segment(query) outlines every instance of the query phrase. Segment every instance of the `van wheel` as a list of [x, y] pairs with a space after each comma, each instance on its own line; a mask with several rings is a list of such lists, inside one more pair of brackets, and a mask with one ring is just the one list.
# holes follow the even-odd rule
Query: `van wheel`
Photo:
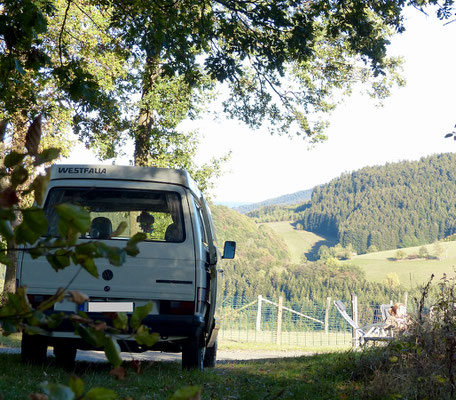
[[77, 352], [77, 348], [71, 344], [59, 343], [54, 346], [54, 352], [56, 363], [59, 367], [70, 370], [74, 369], [76, 356]]
[[201, 338], [189, 338], [184, 344], [182, 350], [182, 368], [188, 370], [197, 370], [202, 371], [204, 366], [205, 347]]
[[47, 353], [47, 339], [45, 336], [35, 335], [30, 335], [26, 333], [22, 333], [21, 350], [21, 360], [25, 363], [42, 364], [45, 362]]
[[216, 364], [216, 360], [217, 348], [218, 344], [215, 340], [214, 346], [206, 348], [206, 350], [203, 364], [205, 368], [214, 368]]

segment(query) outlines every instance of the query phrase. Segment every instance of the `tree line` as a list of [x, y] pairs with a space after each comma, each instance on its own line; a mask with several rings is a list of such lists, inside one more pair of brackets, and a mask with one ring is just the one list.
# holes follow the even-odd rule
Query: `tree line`
[[366, 280], [363, 272], [356, 267], [348, 265], [335, 265], [321, 260], [314, 262], [304, 262], [300, 264], [292, 264], [286, 244], [273, 230], [264, 225], [257, 226], [249, 217], [240, 214], [223, 206], [211, 206], [218, 239], [221, 243], [226, 240], [235, 240], [237, 244], [236, 256], [234, 260], [225, 261], [223, 267], [224, 272], [222, 281], [223, 295], [227, 297], [245, 297], [252, 298], [261, 295], [277, 299], [279, 295], [283, 295], [285, 300], [309, 308], [321, 307], [329, 295], [334, 299], [350, 299], [351, 293], [357, 293], [361, 302], [378, 304], [401, 298], [405, 289], [397, 285], [370, 282]]
[[378, 166], [366, 167], [351, 173], [345, 173], [326, 184], [314, 188], [311, 200], [296, 207], [272, 207], [264, 208], [247, 214], [258, 222], [269, 222], [287, 219], [295, 222], [295, 227], [335, 238], [344, 248], [351, 247], [358, 253], [362, 253], [422, 245], [445, 239], [456, 232], [456, 173], [454, 169], [456, 154], [445, 153], [422, 158], [417, 161], [405, 161]]

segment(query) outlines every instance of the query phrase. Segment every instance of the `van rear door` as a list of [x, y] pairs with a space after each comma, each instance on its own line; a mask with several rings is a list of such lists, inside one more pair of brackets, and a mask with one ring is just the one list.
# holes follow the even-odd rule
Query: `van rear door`
[[[115, 267], [109, 264], [106, 259], [96, 260], [100, 277], [96, 280], [78, 266], [71, 266], [55, 273], [45, 259], [32, 260], [28, 253], [23, 254], [19, 279], [21, 285], [28, 285], [28, 293], [53, 294], [59, 286], [82, 291], [91, 297], [110, 299], [128, 299], [194, 301], [196, 275], [193, 236], [186, 190], [177, 185], [146, 183], [120, 182], [105, 180], [96, 182], [96, 186], [89, 186], [86, 181], [73, 180], [52, 182], [45, 204], [45, 209], [49, 222], [48, 236], [58, 236], [58, 217], [54, 208], [55, 204], [64, 203], [77, 204], [89, 211], [92, 223], [89, 231], [84, 233], [79, 240], [80, 244], [94, 240], [100, 240], [111, 246], [124, 247], [127, 240], [137, 232], [144, 232], [148, 238], [139, 245], [140, 254], [135, 257], [128, 257], [123, 266]], [[123, 232], [114, 233], [121, 222], [127, 227]]]

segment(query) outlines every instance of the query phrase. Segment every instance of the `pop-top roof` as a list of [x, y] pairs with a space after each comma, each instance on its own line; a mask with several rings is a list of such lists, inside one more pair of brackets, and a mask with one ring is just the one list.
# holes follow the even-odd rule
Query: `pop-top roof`
[[200, 192], [195, 182], [186, 170], [148, 167], [108, 165], [86, 165], [56, 164], [51, 167], [51, 180], [72, 179], [91, 179], [141, 181], [148, 182], [168, 183], [180, 185], [188, 188], [200, 197]]

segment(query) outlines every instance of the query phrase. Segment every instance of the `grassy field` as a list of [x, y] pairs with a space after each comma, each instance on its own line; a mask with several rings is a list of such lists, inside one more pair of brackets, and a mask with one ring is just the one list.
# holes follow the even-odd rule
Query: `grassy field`
[[[388, 273], [395, 273], [399, 276], [400, 283], [408, 287], [413, 288], [419, 286], [428, 281], [432, 273], [439, 280], [445, 273], [454, 277], [454, 269], [456, 265], [456, 242], [442, 242], [440, 243], [444, 250], [439, 260], [430, 260], [422, 259], [393, 261], [397, 250], [392, 250], [361, 255], [353, 257], [348, 263], [358, 266], [365, 271], [367, 279], [372, 281], [381, 282], [386, 279]], [[418, 254], [421, 246], [402, 249], [407, 255]], [[425, 246], [431, 255], [433, 251], [433, 244]]]
[[[365, 272], [367, 280], [378, 282], [383, 282], [389, 273], [394, 273], [398, 275], [401, 284], [410, 288], [414, 288], [423, 284], [430, 278], [431, 274], [435, 275], [436, 279], [440, 279], [444, 273], [452, 276], [456, 267], [456, 242], [440, 242], [444, 250], [439, 260], [429, 260], [423, 259], [392, 261], [395, 257], [397, 250], [391, 250], [355, 256], [350, 260], [344, 262], [360, 267]], [[335, 242], [309, 232], [295, 230], [289, 222], [277, 222], [266, 224], [276, 231], [284, 240], [288, 246], [292, 257], [292, 261], [297, 263], [300, 262], [302, 254], [311, 255], [320, 245], [324, 244], [330, 246], [334, 246]], [[406, 255], [419, 254], [420, 246], [402, 249]], [[425, 246], [430, 254], [433, 254], [433, 243]]]
[[231, 362], [219, 365], [213, 369], [207, 369], [203, 373], [182, 371], [179, 363], [165, 362], [143, 363], [139, 374], [134, 373], [131, 369], [127, 369], [127, 375], [125, 380], [120, 381], [109, 375], [109, 364], [81, 362], [77, 364], [74, 372], [67, 372], [57, 368], [51, 359], [45, 366], [21, 365], [18, 355], [0, 354], [0, 397], [8, 400], [25, 399], [33, 392], [40, 392], [40, 383], [44, 381], [67, 384], [72, 374], [79, 376], [85, 382], [85, 390], [95, 387], [103, 386], [115, 391], [120, 399], [131, 398], [136, 400], [167, 399], [178, 389], [189, 385], [201, 386], [201, 399], [322, 399], [355, 398], [360, 385], [352, 380], [352, 371], [353, 357], [357, 357], [350, 353], [335, 353], [305, 357], [244, 362]]
[[302, 255], [305, 254], [307, 258], [311, 259], [321, 245], [333, 246], [337, 243], [334, 240], [323, 237], [310, 232], [296, 230], [289, 221], [280, 222], [264, 223], [278, 233], [286, 243], [289, 249], [293, 263], [300, 263]]
[[280, 347], [277, 343], [276, 333], [272, 331], [262, 331], [258, 332], [254, 330], [238, 330], [222, 329], [219, 335], [221, 346], [227, 347], [242, 343], [256, 344], [259, 346], [263, 344], [268, 348], [271, 346], [277, 346], [277, 349], [296, 349], [308, 351], [312, 351], [326, 349], [348, 349], [352, 342], [351, 331], [333, 332], [326, 334], [322, 331], [293, 332], [283, 331], [281, 333]]

